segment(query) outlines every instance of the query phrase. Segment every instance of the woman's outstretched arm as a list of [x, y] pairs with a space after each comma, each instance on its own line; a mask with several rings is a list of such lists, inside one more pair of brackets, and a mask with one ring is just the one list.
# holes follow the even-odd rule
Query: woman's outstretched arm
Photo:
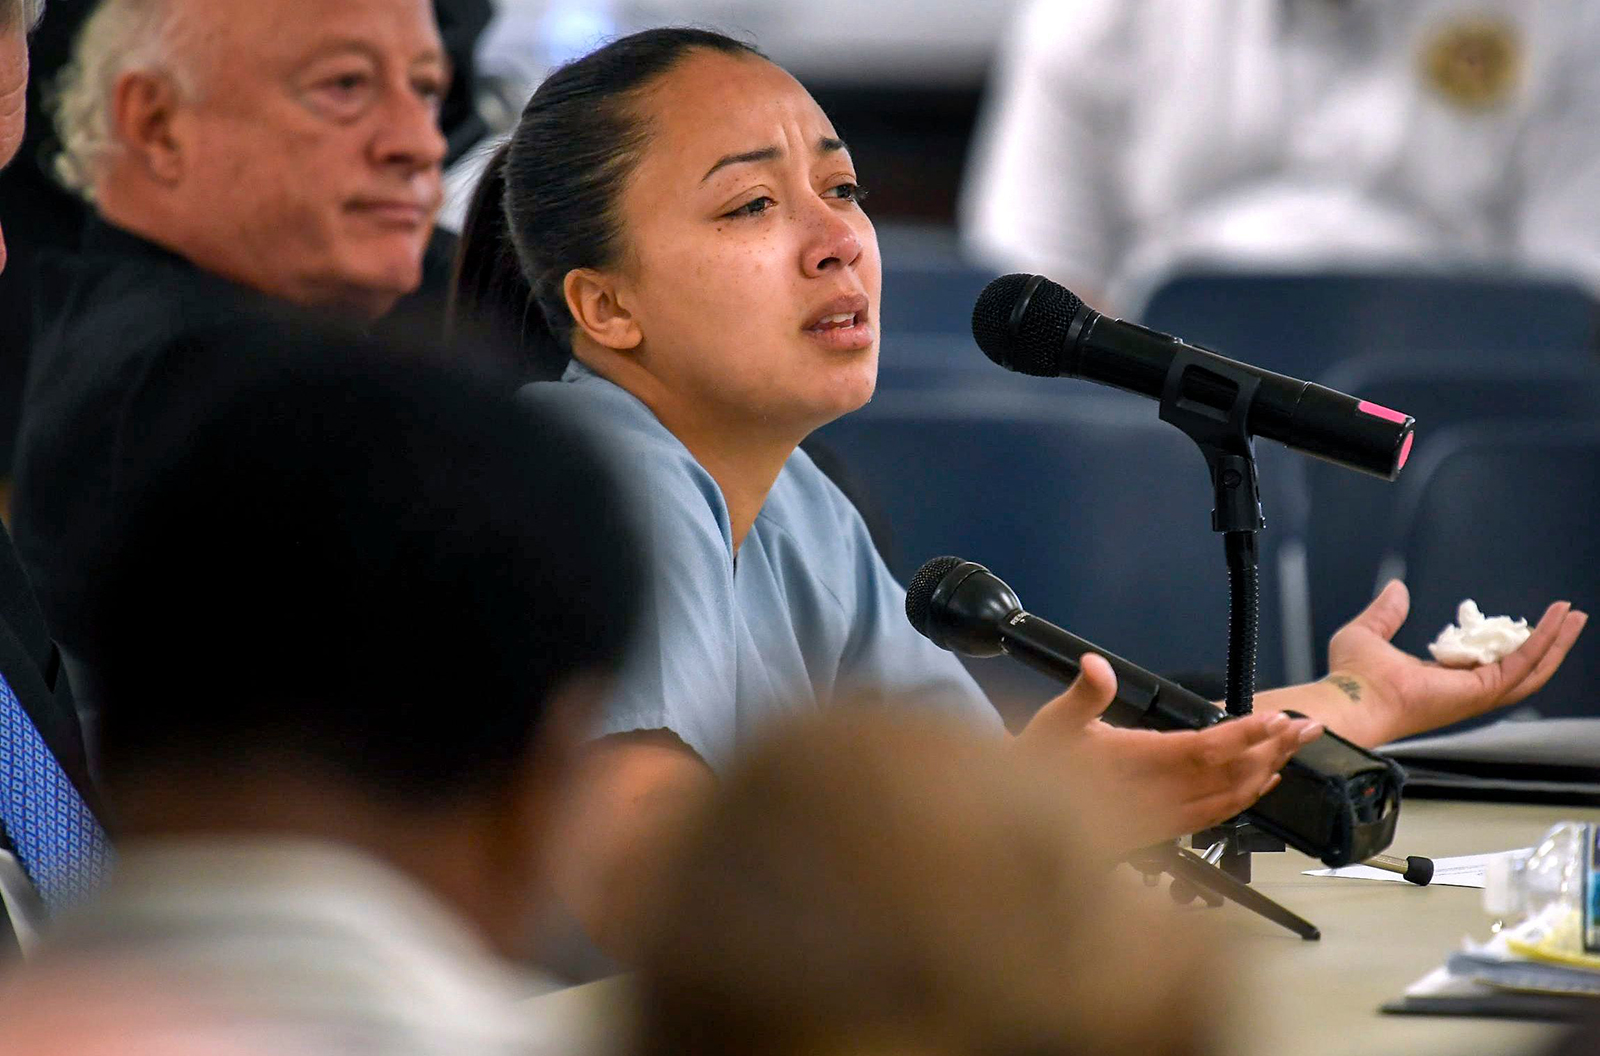
[[1390, 643], [1409, 613], [1409, 594], [1402, 583], [1392, 580], [1364, 611], [1334, 635], [1329, 644], [1329, 676], [1323, 681], [1261, 693], [1255, 700], [1258, 711], [1293, 710], [1324, 722], [1329, 729], [1368, 748], [1465, 719], [1520, 701], [1544, 686], [1559, 668], [1589, 618], [1563, 601], [1552, 603], [1523, 645], [1497, 662], [1466, 668], [1446, 668], [1401, 651]]

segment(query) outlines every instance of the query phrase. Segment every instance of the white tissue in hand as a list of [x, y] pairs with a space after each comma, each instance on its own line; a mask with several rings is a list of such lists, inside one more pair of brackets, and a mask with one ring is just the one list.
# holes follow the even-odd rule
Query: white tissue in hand
[[1531, 634], [1526, 619], [1513, 620], [1506, 616], [1485, 618], [1473, 600], [1467, 598], [1458, 607], [1457, 625], [1447, 626], [1429, 647], [1434, 659], [1444, 666], [1467, 667], [1495, 662], [1521, 646]]

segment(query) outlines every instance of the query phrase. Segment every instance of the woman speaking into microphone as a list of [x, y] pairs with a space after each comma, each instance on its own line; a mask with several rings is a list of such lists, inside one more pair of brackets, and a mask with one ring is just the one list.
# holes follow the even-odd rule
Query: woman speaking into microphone
[[[873, 395], [878, 363], [881, 263], [853, 159], [823, 111], [795, 79], [746, 44], [700, 29], [655, 29], [623, 38], [553, 72], [537, 91], [477, 191], [462, 243], [455, 300], [457, 322], [520, 335], [523, 351], [546, 381], [528, 386], [530, 400], [584, 416], [610, 436], [649, 527], [658, 566], [647, 634], [590, 750], [562, 891], [593, 937], [626, 958], [637, 894], [680, 811], [707, 788], [732, 751], [776, 713], [887, 697], [954, 712], [1000, 735], [999, 718], [957, 659], [923, 639], [902, 616], [904, 594], [879, 557], [856, 510], [797, 447], [811, 431], [862, 406]], [[1388, 643], [1407, 613], [1405, 588], [1394, 583], [1330, 642], [1330, 679], [1258, 695], [1255, 715], [1198, 732], [1127, 731], [1095, 721], [1116, 690], [1110, 666], [1091, 656], [1075, 686], [1045, 705], [1017, 738], [1018, 748], [1060, 756], [1062, 769], [1112, 782], [1138, 825], [1129, 847], [1198, 829], [1238, 813], [1271, 787], [1289, 755], [1327, 726], [1368, 747], [1514, 701], [1541, 687], [1564, 658], [1586, 617], [1553, 604], [1523, 647], [1495, 665], [1447, 671], [1401, 653]]]

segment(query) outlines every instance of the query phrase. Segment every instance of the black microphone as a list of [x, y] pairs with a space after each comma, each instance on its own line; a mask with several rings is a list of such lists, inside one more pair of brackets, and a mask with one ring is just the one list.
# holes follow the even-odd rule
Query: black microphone
[[[1196, 694], [1025, 611], [1013, 590], [981, 565], [948, 555], [927, 561], [907, 588], [906, 613], [913, 627], [940, 647], [962, 654], [984, 657], [1006, 654], [1065, 684], [1078, 677], [1082, 655], [1090, 651], [1105, 657], [1117, 676], [1116, 696], [1103, 718], [1112, 725], [1169, 731], [1202, 729], [1230, 719], [1224, 710]], [[1298, 750], [1282, 771], [1282, 780], [1243, 816], [1302, 852], [1335, 868], [1374, 856], [1390, 845], [1397, 822], [1404, 775], [1398, 764], [1328, 732]]]
[[914, 629], [944, 649], [975, 657], [1010, 656], [1048, 676], [1067, 682], [1077, 677], [1082, 654], [1093, 651], [1106, 659], [1117, 676], [1117, 694], [1104, 716], [1113, 725], [1168, 730], [1201, 729], [1225, 720], [1227, 713], [1191, 691], [1097, 647], [1059, 627], [1024, 611], [1015, 593], [982, 565], [946, 555], [927, 561], [915, 575], [907, 588], [906, 613]]
[[1107, 317], [1085, 305], [1075, 294], [1041, 275], [1010, 274], [993, 280], [977, 299], [972, 318], [973, 339], [990, 359], [1007, 370], [1038, 376], [1083, 378], [1225, 419], [1243, 385], [1254, 385], [1246, 427], [1250, 434], [1273, 440], [1312, 456], [1393, 481], [1405, 463], [1412, 447], [1414, 422], [1409, 416], [1331, 389], [1242, 363], [1136, 324]]

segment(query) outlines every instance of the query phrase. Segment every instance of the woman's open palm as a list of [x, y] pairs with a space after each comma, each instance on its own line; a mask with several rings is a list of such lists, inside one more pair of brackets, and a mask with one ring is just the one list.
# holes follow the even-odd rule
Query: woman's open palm
[[1551, 603], [1523, 646], [1496, 662], [1466, 668], [1448, 668], [1401, 651], [1390, 642], [1409, 613], [1409, 593], [1399, 580], [1391, 581], [1362, 613], [1335, 634], [1329, 644], [1329, 668], [1334, 676], [1353, 675], [1370, 690], [1371, 700], [1361, 701], [1365, 709], [1358, 737], [1362, 743], [1375, 744], [1458, 721], [1522, 700], [1545, 685], [1562, 663], [1588, 619], [1564, 601]]

